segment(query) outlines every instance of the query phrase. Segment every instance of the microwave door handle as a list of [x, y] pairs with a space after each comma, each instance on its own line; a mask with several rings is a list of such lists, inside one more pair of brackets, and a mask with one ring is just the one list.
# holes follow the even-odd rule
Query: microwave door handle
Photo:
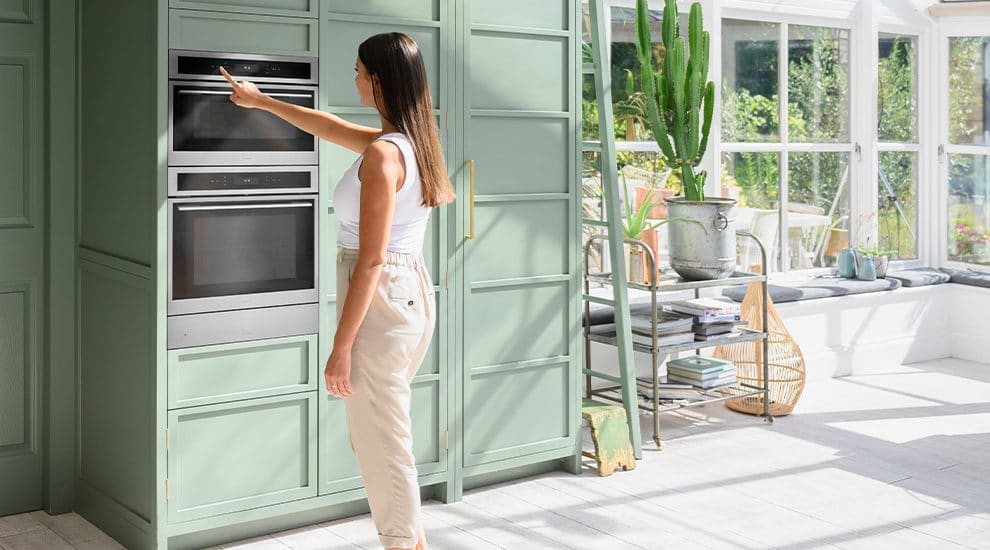
[[[222, 95], [227, 96], [231, 94], [233, 90], [179, 90], [177, 94], [184, 95]], [[295, 93], [283, 93], [277, 92], [275, 93], [271, 93], [265, 94], [271, 97], [298, 98], [312, 98], [313, 94]]]
[[178, 206], [177, 210], [181, 212], [194, 211], [208, 211], [231, 210], [244, 210], [261, 209], [284, 208], [301, 208], [314, 207], [313, 203], [278, 203], [276, 204], [263, 204], [241, 205], [215, 205], [209, 206], [205, 205], [185, 206]]

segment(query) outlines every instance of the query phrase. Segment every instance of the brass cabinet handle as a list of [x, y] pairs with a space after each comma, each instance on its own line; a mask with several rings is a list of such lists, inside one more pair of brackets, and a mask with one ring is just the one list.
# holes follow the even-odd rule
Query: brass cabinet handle
[[470, 206], [469, 214], [470, 232], [464, 237], [468, 240], [474, 240], [475, 236], [475, 214], [474, 210], [475, 196], [475, 160], [466, 160], [469, 167], [469, 172]]

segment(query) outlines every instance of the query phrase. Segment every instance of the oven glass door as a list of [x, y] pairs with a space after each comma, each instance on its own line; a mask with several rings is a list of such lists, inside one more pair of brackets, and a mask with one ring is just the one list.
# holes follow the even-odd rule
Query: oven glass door
[[169, 259], [171, 275], [168, 314], [184, 314], [317, 302], [317, 240], [316, 197], [292, 195], [266, 198], [220, 199], [174, 199], [170, 201], [170, 225], [171, 243]]
[[[285, 164], [318, 164], [317, 141], [314, 136], [300, 130], [269, 112], [259, 109], [245, 109], [234, 104], [229, 98], [231, 90], [227, 83], [192, 82], [171, 82], [170, 87], [170, 138], [169, 165], [188, 165], [235, 164], [250, 165], [280, 163]], [[265, 93], [285, 102], [310, 108], [316, 107], [316, 88], [311, 86], [289, 86], [263, 85], [259, 88]]]

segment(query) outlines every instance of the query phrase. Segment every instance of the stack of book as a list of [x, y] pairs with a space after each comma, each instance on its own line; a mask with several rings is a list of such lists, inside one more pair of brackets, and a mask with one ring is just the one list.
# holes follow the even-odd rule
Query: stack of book
[[[656, 324], [657, 346], [664, 346], [674, 345], [696, 341], [693, 330], [694, 318], [690, 315], [664, 310], [658, 310]], [[637, 313], [630, 316], [632, 330], [634, 338], [642, 342], [652, 345], [653, 323], [651, 316]], [[608, 324], [596, 325], [591, 328], [591, 332], [596, 334], [615, 335], [616, 328], [614, 323]]]
[[674, 311], [686, 314], [692, 315], [694, 320], [692, 330], [695, 335], [695, 340], [702, 341], [718, 337], [729, 337], [741, 334], [737, 327], [746, 323], [740, 319], [740, 305], [712, 298], [697, 298], [672, 302], [669, 307]]
[[689, 357], [667, 361], [667, 378], [668, 382], [689, 384], [702, 389], [707, 389], [736, 384], [736, 367], [731, 361], [705, 356], [695, 355]]

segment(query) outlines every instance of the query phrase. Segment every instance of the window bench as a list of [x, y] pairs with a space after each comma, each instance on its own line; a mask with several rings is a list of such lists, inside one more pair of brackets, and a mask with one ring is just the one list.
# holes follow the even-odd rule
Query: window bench
[[[873, 372], [908, 363], [950, 357], [985, 363], [990, 343], [990, 275], [961, 270], [917, 268], [890, 272], [887, 279], [865, 290], [854, 281], [852, 286], [830, 295], [829, 299], [813, 299], [813, 293], [822, 293], [839, 282], [835, 279], [814, 279], [820, 286], [803, 284], [792, 286], [787, 282], [771, 283], [771, 297], [788, 330], [800, 346], [806, 361], [809, 380]], [[617, 362], [616, 351], [593, 344], [591, 351], [596, 366]], [[650, 373], [649, 358], [636, 353], [637, 373], [644, 376]], [[773, 294], [774, 286], [783, 288], [786, 296], [800, 292], [803, 299], [783, 300]], [[630, 299], [647, 313], [650, 305], [636, 298]], [[611, 322], [611, 308], [605, 307], [608, 318], [597, 322]], [[745, 293], [745, 285], [740, 285], [739, 301]]]

